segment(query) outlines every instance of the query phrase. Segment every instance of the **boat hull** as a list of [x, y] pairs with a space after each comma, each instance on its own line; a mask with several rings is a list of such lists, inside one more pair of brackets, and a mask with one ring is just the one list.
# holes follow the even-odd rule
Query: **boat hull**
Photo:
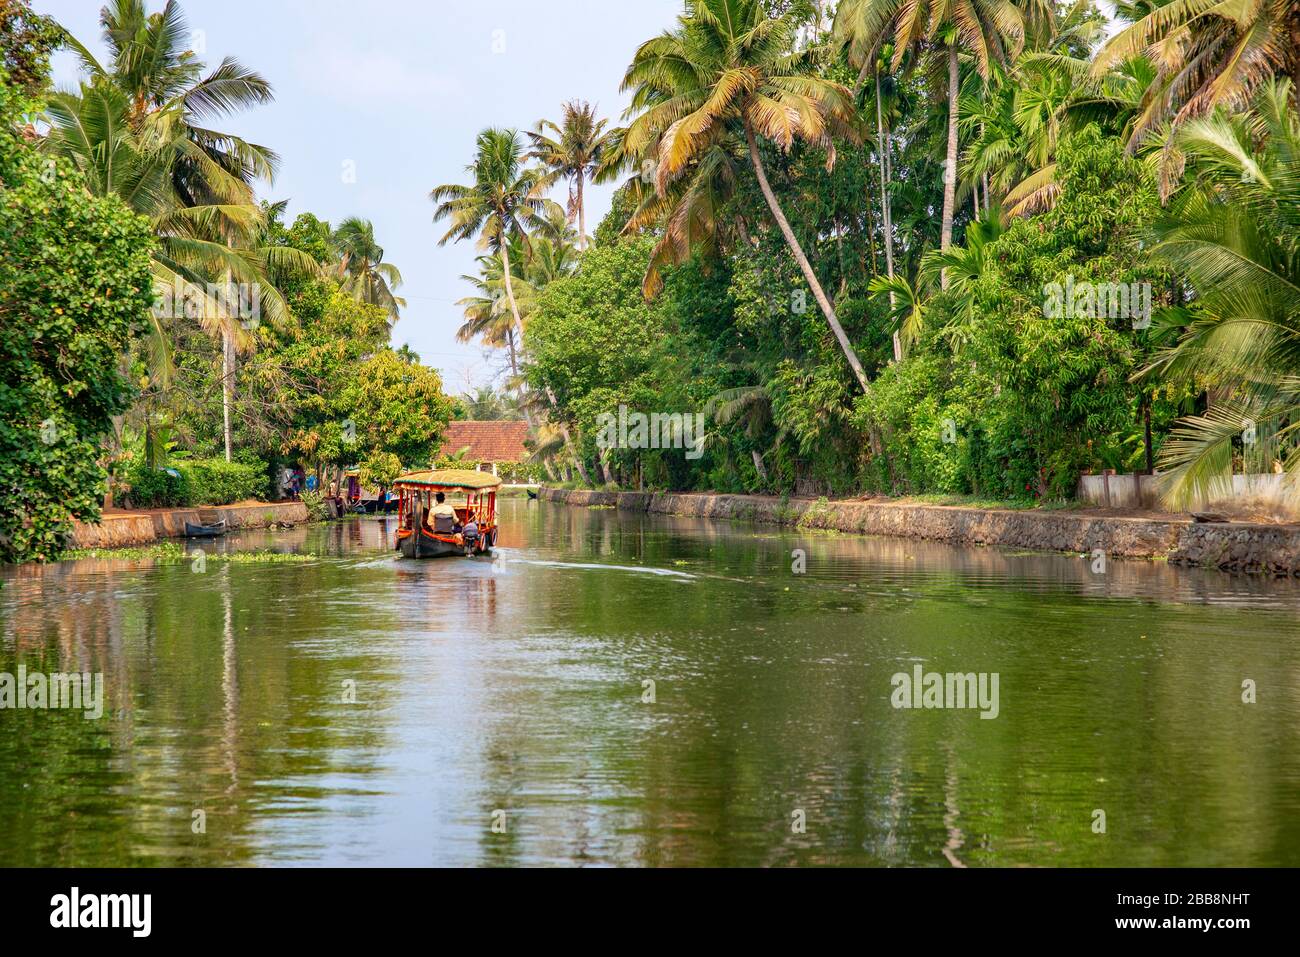
[[478, 539], [475, 545], [469, 547], [422, 531], [399, 538], [397, 547], [403, 557], [415, 559], [454, 557], [468, 557], [490, 554], [492, 545], [495, 539], [495, 531], [490, 532], [487, 537]]
[[211, 525], [197, 525], [187, 522], [185, 524], [186, 538], [214, 538], [224, 536], [227, 529], [225, 521]]

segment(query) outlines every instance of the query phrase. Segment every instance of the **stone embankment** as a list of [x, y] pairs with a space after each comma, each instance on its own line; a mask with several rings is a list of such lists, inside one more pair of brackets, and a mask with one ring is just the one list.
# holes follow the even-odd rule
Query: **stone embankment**
[[274, 525], [295, 525], [305, 523], [309, 517], [306, 506], [300, 502], [283, 502], [279, 503], [219, 506], [166, 510], [159, 509], [127, 512], [109, 512], [96, 524], [74, 523], [71, 547], [81, 549], [147, 545], [162, 539], [184, 537], [186, 522], [198, 525], [226, 521], [229, 529], [245, 529], [264, 528]]
[[1300, 526], [1229, 522], [1197, 523], [1187, 516], [1126, 515], [1087, 509], [1051, 510], [1004, 510], [883, 501], [827, 501], [756, 496], [542, 489], [542, 499], [577, 506], [611, 506], [623, 510], [759, 522], [970, 545], [997, 546], [1060, 552], [1089, 553], [1099, 549], [1109, 557], [1165, 560], [1177, 565], [1300, 576]]

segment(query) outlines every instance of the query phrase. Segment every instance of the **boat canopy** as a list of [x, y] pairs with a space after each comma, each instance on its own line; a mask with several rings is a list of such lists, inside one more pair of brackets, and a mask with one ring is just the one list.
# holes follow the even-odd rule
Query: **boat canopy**
[[394, 483], [394, 488], [403, 489], [431, 489], [481, 491], [492, 490], [503, 484], [500, 478], [489, 473], [472, 470], [430, 470], [410, 473], [398, 478]]

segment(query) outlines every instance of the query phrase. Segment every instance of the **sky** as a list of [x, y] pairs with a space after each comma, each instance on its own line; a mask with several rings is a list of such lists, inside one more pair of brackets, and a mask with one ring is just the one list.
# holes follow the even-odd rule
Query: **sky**
[[[218, 127], [279, 152], [283, 163], [274, 185], [259, 187], [262, 199], [290, 200], [286, 223], [305, 210], [335, 224], [351, 214], [371, 219], [387, 260], [401, 269], [407, 306], [393, 332], [393, 345], [409, 344], [426, 364], [442, 371], [445, 390], [456, 393], [492, 381], [504, 372], [506, 357], [454, 340], [462, 318], [454, 302], [471, 291], [459, 276], [475, 271], [476, 244], [436, 245], [445, 228], [433, 225], [429, 190], [443, 183], [465, 183], [477, 132], [489, 126], [529, 129], [541, 118], [558, 119], [562, 103], [575, 98], [589, 100], [616, 124], [627, 103], [618, 86], [638, 44], [672, 26], [683, 0], [547, 0], [544, 17], [536, 0], [362, 0], [181, 0], [196, 50], [211, 67], [233, 55], [271, 81], [276, 102], [233, 116]], [[104, 49], [98, 19], [103, 0], [33, 0], [35, 10], [53, 16], [98, 55]], [[592, 231], [609, 208], [613, 186], [588, 186], [588, 229]], [[54, 59], [54, 80], [60, 88], [74, 87], [81, 76], [77, 59], [65, 50]], [[163, 0], [145, 0], [151, 13], [161, 9]], [[560, 185], [553, 198], [563, 203], [568, 191]]]

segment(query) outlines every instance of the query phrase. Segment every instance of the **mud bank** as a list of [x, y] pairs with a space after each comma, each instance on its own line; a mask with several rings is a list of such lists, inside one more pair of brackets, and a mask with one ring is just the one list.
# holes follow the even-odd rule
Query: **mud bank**
[[167, 510], [154, 510], [108, 514], [97, 524], [74, 523], [71, 547], [81, 549], [146, 545], [162, 539], [184, 537], [186, 523], [199, 524], [215, 523], [224, 520], [230, 529], [264, 528], [276, 524], [293, 525], [305, 523], [309, 518], [306, 506], [299, 501], [256, 505], [220, 506]]
[[1086, 511], [1011, 511], [885, 502], [830, 502], [757, 496], [587, 491], [542, 489], [541, 499], [576, 506], [612, 506], [622, 510], [750, 521], [979, 546], [997, 546], [1072, 553], [1104, 552], [1108, 557], [1167, 560], [1172, 564], [1300, 577], [1300, 526], [1235, 523], [1198, 524], [1186, 517], [1132, 517]]

